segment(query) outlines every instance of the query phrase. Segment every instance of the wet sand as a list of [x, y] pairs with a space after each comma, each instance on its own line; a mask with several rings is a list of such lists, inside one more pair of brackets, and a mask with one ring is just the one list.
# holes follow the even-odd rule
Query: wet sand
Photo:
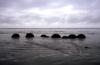
[[[98, 65], [100, 64], [99, 59], [100, 61], [100, 56], [99, 47], [97, 48], [93, 48], [91, 47], [87, 49], [83, 47], [85, 47], [85, 44], [83, 44], [84, 40], [77, 40], [79, 39], [73, 40], [69, 39], [65, 40], [60, 39], [42, 38], [35, 38], [33, 39], [26, 39], [20, 40], [22, 39], [17, 40], [19, 39], [14, 40], [14, 38], [12, 41], [12, 39], [5, 41], [0, 42], [0, 65], [93, 65], [97, 64]], [[77, 43], [74, 42], [77, 41]]]

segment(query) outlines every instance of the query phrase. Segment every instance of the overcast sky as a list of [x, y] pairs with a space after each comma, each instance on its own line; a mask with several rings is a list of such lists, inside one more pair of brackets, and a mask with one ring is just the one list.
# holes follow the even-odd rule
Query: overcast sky
[[19, 27], [24, 28], [94, 28], [92, 27], [97, 28], [99, 27], [100, 29], [100, 0], [0, 0], [0, 28], [21, 28]]

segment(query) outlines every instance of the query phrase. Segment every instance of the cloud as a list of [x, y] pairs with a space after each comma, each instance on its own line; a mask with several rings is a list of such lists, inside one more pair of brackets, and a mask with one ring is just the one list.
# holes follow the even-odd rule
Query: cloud
[[0, 27], [27, 27], [25, 28], [29, 27], [38, 28], [44, 27], [47, 28], [59, 27], [63, 28], [68, 27], [100, 27], [99, 25], [100, 23], [100, 10], [99, 5], [100, 1], [98, 0], [80, 0], [82, 1], [78, 0], [0, 0]]

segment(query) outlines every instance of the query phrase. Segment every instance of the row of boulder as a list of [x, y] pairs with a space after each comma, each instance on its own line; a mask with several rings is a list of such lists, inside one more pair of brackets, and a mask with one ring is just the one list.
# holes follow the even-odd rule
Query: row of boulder
[[[27, 33], [25, 37], [28, 38], [34, 38], [34, 34], [30, 33]], [[20, 35], [17, 33], [16, 33], [12, 35], [12, 39], [13, 38], [17, 39], [20, 38]]]
[[[80, 38], [83, 39], [87, 37], [83, 34], [79, 34], [76, 36], [75, 34], [71, 34], [68, 36], [64, 36], [62, 37], [58, 34], [54, 34], [50, 37], [52, 38], [59, 38], [66, 39], [71, 38], [72, 39], [76, 38]], [[49, 36], [45, 35], [41, 35], [41, 37], [48, 38], [49, 38]]]
[[[64, 36], [60, 37], [62, 36], [58, 34], [54, 34], [50, 37], [52, 38], [56, 38], [69, 39], [67, 38], [72, 39], [78, 38], [81, 39], [85, 39], [87, 37], [83, 34], [81, 34], [75, 35], [76, 34], [71, 34], [68, 36]], [[34, 38], [35, 37], [34, 34], [30, 33], [27, 33], [25, 37], [28, 38]], [[20, 35], [17, 33], [16, 33], [12, 35], [12, 38], [17, 38], [15, 39], [20, 38]], [[44, 34], [39, 37], [45, 38], [49, 38], [49, 36], [48, 36]]]

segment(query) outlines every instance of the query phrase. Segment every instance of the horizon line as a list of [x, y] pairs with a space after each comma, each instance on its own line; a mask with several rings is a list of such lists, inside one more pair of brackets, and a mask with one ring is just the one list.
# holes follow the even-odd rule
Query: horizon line
[[[1, 29], [68, 29], [68, 28], [0, 28]], [[95, 28], [86, 28], [89, 29], [97, 29]], [[79, 28], [82, 29], [87, 29], [85, 28]], [[69, 28], [69, 30], [70, 29], [72, 28]], [[77, 27], [77, 29], [78, 29], [78, 28]], [[98, 27], [98, 29], [99, 29], [99, 28]]]

